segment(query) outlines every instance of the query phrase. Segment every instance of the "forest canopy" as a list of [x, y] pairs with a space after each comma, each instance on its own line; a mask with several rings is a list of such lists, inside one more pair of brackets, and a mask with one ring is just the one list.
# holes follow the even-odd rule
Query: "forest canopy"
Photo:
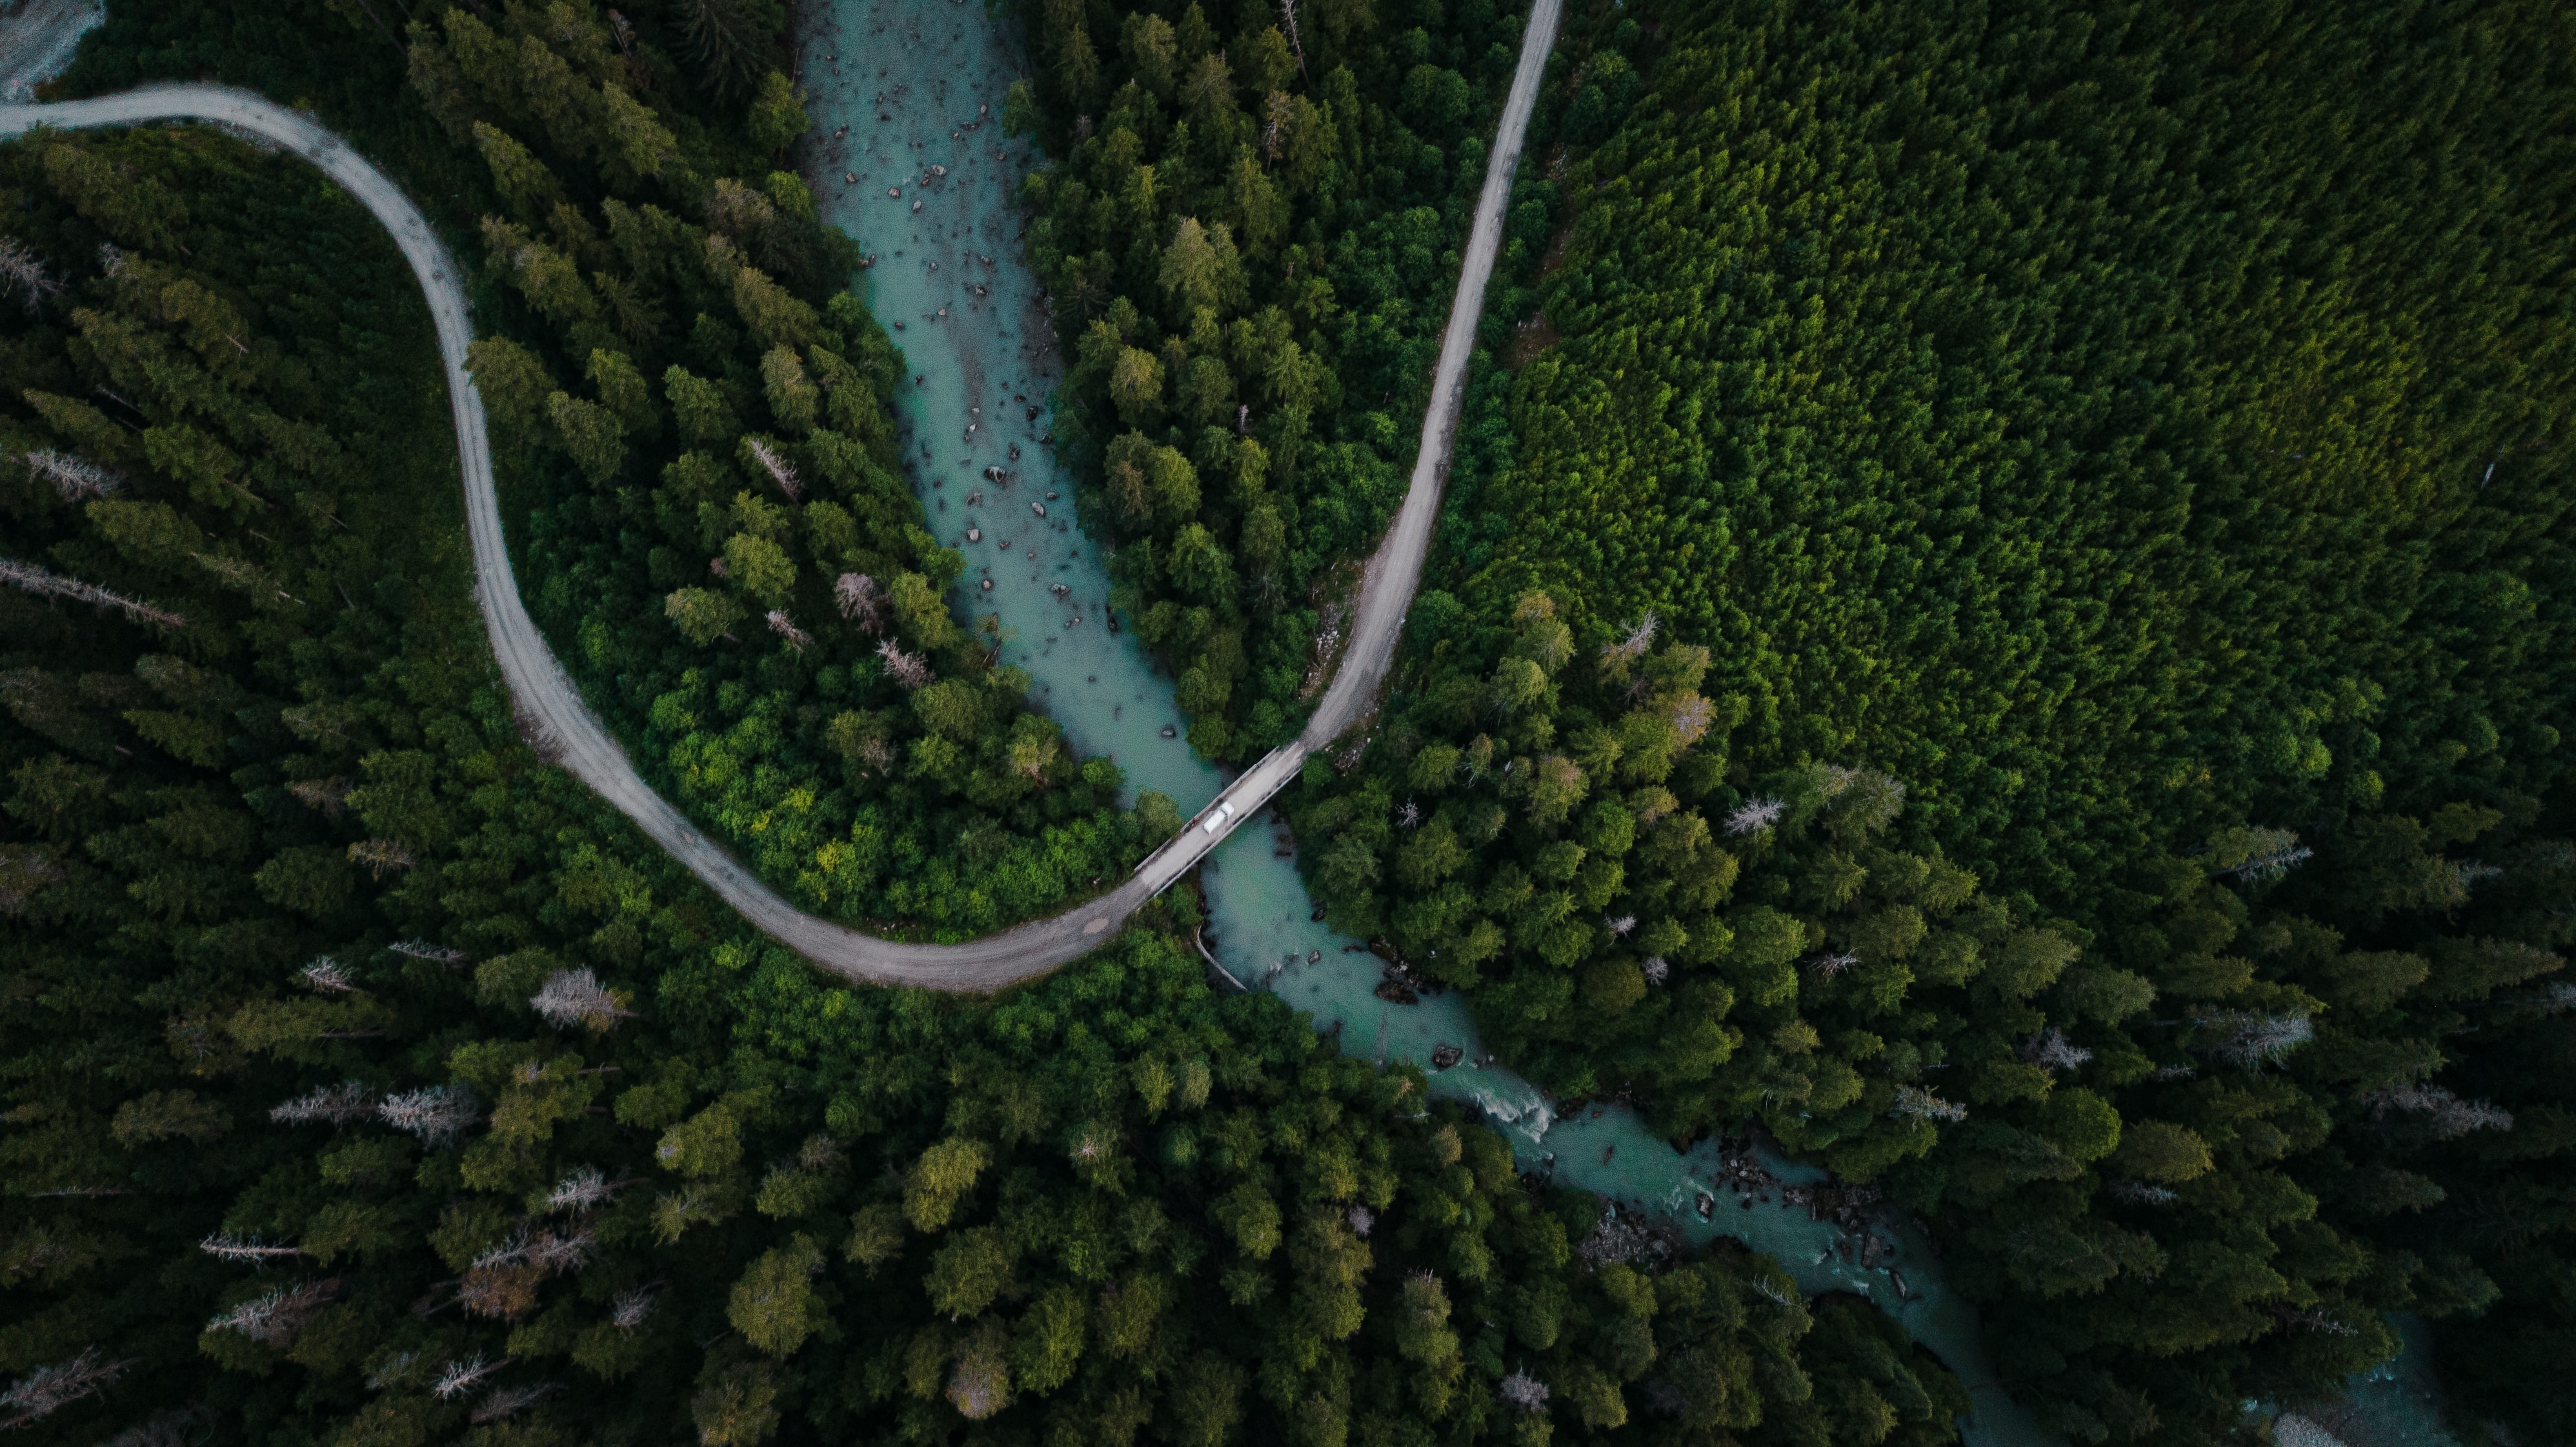
[[1521, 1176], [1502, 1137], [1425, 1099], [1420, 1072], [1350, 1060], [1275, 998], [1212, 993], [1182, 931], [1194, 906], [1175, 898], [1080, 966], [998, 1001], [843, 988], [750, 931], [523, 740], [484, 650], [468, 582], [441, 369], [407, 270], [371, 218], [295, 159], [185, 126], [0, 146], [12, 259], [37, 285], [0, 322], [10, 586], [0, 590], [0, 951], [12, 964], [0, 1024], [7, 1063], [0, 1422], [38, 1442], [257, 1440], [531, 1446], [579, 1441], [950, 1440], [972, 1429], [1056, 1442], [1220, 1442], [1266, 1417], [1301, 1444], [1440, 1437], [1538, 1447], [1645, 1423], [1678, 1443], [1721, 1429], [1782, 1447], [1868, 1432], [1913, 1447], [1950, 1440], [1963, 1389], [1874, 1311], [1801, 1297], [1774, 1263], [1619, 1228], [1597, 1199]]
[[[67, 90], [105, 89], [213, 68], [290, 96], [329, 95], [342, 132], [425, 193], [450, 196], [450, 243], [475, 266], [479, 325], [472, 366], [491, 415], [506, 527], [524, 542], [529, 610], [648, 779], [801, 908], [894, 934], [957, 940], [1064, 907], [1117, 877], [1168, 831], [1160, 798], [1121, 810], [1116, 767], [1076, 756], [1053, 721], [1025, 706], [1026, 677], [991, 665], [993, 624], [959, 620], [947, 599], [963, 558], [933, 541], [899, 459], [891, 401], [905, 374], [900, 351], [853, 293], [855, 245], [825, 222], [786, 150], [809, 126], [788, 67], [781, 6], [707, 0], [637, 14], [515, 0], [499, 6], [418, 5], [393, 46], [365, 6], [322, 7], [303, 35], [269, 7], [122, 7], [65, 77]], [[379, 82], [353, 87], [334, 54]]]
[[1523, 16], [1490, 0], [1335, 3], [1282, 11], [1263, 0], [1128, 7], [1046, 0], [1021, 6], [1040, 64], [1013, 110], [1059, 158], [1025, 182], [1028, 260], [1054, 298], [1059, 343], [1069, 365], [1059, 399], [1058, 450], [1081, 482], [1084, 526], [1114, 546], [1112, 602], [1141, 641], [1169, 663], [1194, 749], [1215, 761], [1247, 761], [1294, 736], [1322, 687], [1355, 586], [1345, 564], [1372, 551], [1402, 497], [1491, 130], [1516, 60]]
[[2526, 122], [2561, 102], [2543, 6], [2464, 19], [2433, 7], [2376, 4], [2290, 20], [2255, 7], [2089, 7], [2080, 23], [2017, 7], [1961, 12], [1745, 5], [1686, 7], [1625, 127], [1568, 164], [1564, 249], [1541, 314], [1563, 341], [1523, 367], [1514, 392], [1515, 463], [1457, 503], [1461, 530], [1482, 511], [1507, 519], [1506, 536], [1459, 549], [1459, 598], [1496, 620], [1530, 587], [1562, 588], [1584, 652], [1625, 634], [1645, 612], [1712, 653], [1712, 690], [1744, 698], [1747, 764], [1865, 760], [1908, 781], [1912, 839], [2057, 898], [2100, 887], [2138, 850], [2246, 818], [2420, 801], [2446, 788], [2539, 793], [2565, 770], [2569, 336], [2563, 309], [2565, 135]]
[[[1381, 706], [1282, 798], [1315, 899], [1407, 988], [1460, 990], [1503, 1059], [1566, 1100], [1629, 1100], [1669, 1139], [1753, 1132], [1926, 1220], [2017, 1396], [2068, 1441], [2200, 1444], [2245, 1429], [2245, 1403], [2312, 1404], [2397, 1349], [2391, 1312], [2428, 1317], [2453, 1395], [2529, 1442], [2576, 1433], [2576, 1286], [2568, 642], [2570, 22], [2548, 6], [1793, 5], [1773, 0], [1639, 0], [1568, 15], [1514, 196], [1432, 568]], [[1062, 974], [994, 1001], [839, 988], [744, 926], [521, 740], [473, 617], [435, 352], [400, 259], [364, 214], [295, 162], [201, 129], [152, 127], [0, 146], [0, 956], [6, 956], [0, 1422], [60, 1441], [938, 1441], [1906, 1443], [1949, 1441], [1965, 1393], [1886, 1316], [1729, 1246], [1691, 1253], [1515, 1167], [1506, 1140], [1262, 998], [1203, 983], [1186, 888]], [[959, 565], [920, 525], [887, 405], [905, 372], [788, 151], [808, 125], [773, 2], [290, 4], [117, 6], [63, 89], [211, 75], [305, 103], [423, 196], [475, 277], [484, 390], [534, 614], [651, 777], [808, 909], [943, 939], [1046, 913], [1116, 877], [1177, 820], [1065, 743], [946, 595]], [[1325, 676], [1350, 572], [1399, 497], [1468, 205], [1522, 19], [1482, 0], [1135, 6], [1032, 0], [1029, 75], [1001, 111], [1052, 158], [1021, 194], [1068, 367], [1058, 439], [1116, 569], [1115, 610], [1170, 665], [1200, 753], [1239, 762], [1291, 735]]]
[[1411, 980], [1465, 990], [1496, 1049], [1565, 1095], [1632, 1098], [1669, 1135], [1761, 1127], [1941, 1224], [1950, 1283], [1983, 1302], [2002, 1362], [2050, 1427], [2080, 1441], [2202, 1442], [2236, 1421], [2242, 1400], [2312, 1401], [2396, 1347], [2383, 1312], [2433, 1315], [2461, 1393], [2538, 1440], [2568, 1430], [2569, 1397], [2527, 1353], [2567, 1341], [2565, 1072], [2531, 1068], [2567, 1040], [2569, 617], [2568, 137], [2564, 18], [2544, 7], [2355, 6], [2294, 15], [2264, 6], [1904, 7], [1678, 3], [1571, 17], [1532, 141], [1562, 196], [1537, 291], [1480, 382], [1406, 657], [1370, 731], [1310, 765], [1289, 810], [1317, 897]]

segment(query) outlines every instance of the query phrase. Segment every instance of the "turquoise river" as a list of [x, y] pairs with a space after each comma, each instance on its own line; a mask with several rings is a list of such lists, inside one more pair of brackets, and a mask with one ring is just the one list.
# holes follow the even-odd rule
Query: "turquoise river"
[[[968, 557], [961, 607], [1002, 620], [1005, 659], [1031, 675], [1033, 700], [1058, 719], [1079, 751], [1112, 757], [1134, 789], [1160, 790], [1188, 816], [1215, 794], [1228, 775], [1190, 754], [1170, 684], [1131, 636], [1110, 630], [1102, 552], [1081, 530], [1070, 479], [1059, 477], [1049, 446], [1051, 394], [1061, 369], [1042, 291], [1020, 257], [1017, 183], [1042, 157], [1000, 125], [1005, 89], [1027, 69], [1012, 29], [965, 0], [842, 0], [811, 12], [801, 42], [802, 79], [819, 133], [807, 165], [826, 213], [872, 257], [864, 293], [906, 355], [913, 381], [898, 398], [917, 487], [936, 535]], [[1563, 1118], [1537, 1089], [1485, 1057], [1472, 1017], [1454, 993], [1393, 1007], [1373, 997], [1381, 970], [1363, 945], [1315, 922], [1285, 827], [1274, 818], [1242, 828], [1203, 869], [1213, 949], [1234, 980], [1276, 992], [1357, 1055], [1430, 1067], [1436, 1046], [1457, 1046], [1462, 1063], [1430, 1074], [1435, 1094], [1470, 1103], [1511, 1137], [1524, 1166], [1653, 1215], [1688, 1242], [1729, 1235], [1777, 1258], [1808, 1293], [1856, 1293], [1888, 1310], [1969, 1384], [1976, 1405], [1965, 1438], [1981, 1447], [2052, 1442], [2004, 1393], [1979, 1342], [1973, 1308], [1944, 1289], [1931, 1243], [1892, 1219], [1876, 1223], [1872, 1250], [1831, 1220], [1814, 1220], [1789, 1195], [1823, 1173], [1770, 1155], [1752, 1157], [1770, 1177], [1739, 1192], [1714, 1141], [1681, 1155], [1624, 1107], [1590, 1108]]]

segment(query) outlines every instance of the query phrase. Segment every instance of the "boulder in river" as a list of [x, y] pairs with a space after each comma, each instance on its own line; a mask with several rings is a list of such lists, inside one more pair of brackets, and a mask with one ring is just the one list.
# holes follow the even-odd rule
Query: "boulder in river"
[[1437, 1070], [1446, 1070], [1456, 1065], [1463, 1057], [1463, 1049], [1452, 1044], [1442, 1043], [1435, 1046], [1430, 1057], [1433, 1068]]
[[1034, 502], [1031, 504], [1032, 509], [1036, 516], [1043, 518], [1047, 515], [1045, 507], [1042, 503]]

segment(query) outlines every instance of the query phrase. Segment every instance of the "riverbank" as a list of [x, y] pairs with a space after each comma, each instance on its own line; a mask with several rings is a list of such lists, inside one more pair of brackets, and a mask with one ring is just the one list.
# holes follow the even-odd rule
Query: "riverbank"
[[[805, 12], [798, 50], [816, 134], [804, 156], [826, 214], [876, 259], [859, 281], [874, 312], [897, 332], [914, 383], [897, 401], [917, 490], [942, 542], [967, 553], [963, 607], [1000, 620], [1004, 661], [1029, 671], [1033, 694], [1080, 751], [1112, 757], [1136, 787], [1160, 789], [1193, 814], [1227, 781], [1164, 729], [1183, 727], [1166, 680], [1134, 638], [1103, 627], [1108, 580], [1102, 556], [1081, 532], [1077, 498], [1046, 445], [1061, 366], [1041, 296], [1017, 249], [1019, 178], [1043, 160], [1029, 144], [999, 134], [1003, 95], [1026, 66], [1015, 45], [976, 15], [930, 0], [855, 0]], [[1277, 993], [1355, 1057], [1423, 1065], [1436, 1095], [1473, 1106], [1507, 1133], [1523, 1168], [1603, 1195], [1695, 1244], [1726, 1234], [1779, 1258], [1807, 1293], [1847, 1292], [1879, 1303], [1963, 1377], [1978, 1402], [1970, 1441], [2001, 1447], [2047, 1442], [2012, 1407], [1985, 1361], [1970, 1309], [1940, 1289], [1926, 1243], [1884, 1230], [1844, 1260], [1842, 1227], [1781, 1196], [1698, 1218], [1697, 1196], [1722, 1182], [1714, 1155], [1679, 1156], [1621, 1107], [1561, 1122], [1543, 1094], [1488, 1057], [1463, 1000], [1451, 993], [1403, 1007], [1376, 998], [1381, 962], [1316, 919], [1286, 840], [1266, 812], [1252, 813], [1200, 866], [1213, 953], [1236, 980]], [[1768, 1158], [1764, 1169], [1803, 1190], [1823, 1173]], [[1405, 519], [1426, 533], [1437, 504], [1432, 494]], [[1449, 407], [1434, 407], [1433, 426], [1455, 426]], [[1473, 338], [1475, 309], [1451, 324]], [[1412, 572], [1379, 585], [1410, 589]], [[1460, 1065], [1434, 1070], [1454, 1050]]]

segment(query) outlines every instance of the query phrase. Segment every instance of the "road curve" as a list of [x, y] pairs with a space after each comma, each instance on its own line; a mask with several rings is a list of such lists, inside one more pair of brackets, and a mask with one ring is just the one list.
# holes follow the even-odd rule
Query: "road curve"
[[1365, 714], [1385, 674], [1425, 559], [1463, 403], [1463, 387], [1513, 175], [1558, 21], [1561, 0], [1535, 0], [1469, 239], [1408, 494], [1393, 526], [1369, 565], [1342, 666], [1304, 733], [1248, 768], [1116, 890], [1055, 917], [956, 945], [910, 944], [876, 938], [796, 910], [648, 786], [578, 693], [523, 607], [504, 539], [482, 402], [464, 367], [472, 329], [458, 267], [423, 216], [396, 184], [308, 115], [234, 88], [200, 84], [154, 86], [102, 97], [45, 105], [0, 105], [0, 138], [39, 128], [89, 128], [181, 119], [212, 122], [244, 131], [305, 157], [362, 203], [392, 235], [420, 283], [434, 321], [450, 391], [478, 599], [492, 647], [524, 727], [546, 757], [580, 778], [754, 925], [817, 964], [853, 980], [966, 992], [992, 991], [1056, 968], [1095, 948], [1132, 912], [1178, 879], [1298, 774], [1308, 753], [1324, 747]]

